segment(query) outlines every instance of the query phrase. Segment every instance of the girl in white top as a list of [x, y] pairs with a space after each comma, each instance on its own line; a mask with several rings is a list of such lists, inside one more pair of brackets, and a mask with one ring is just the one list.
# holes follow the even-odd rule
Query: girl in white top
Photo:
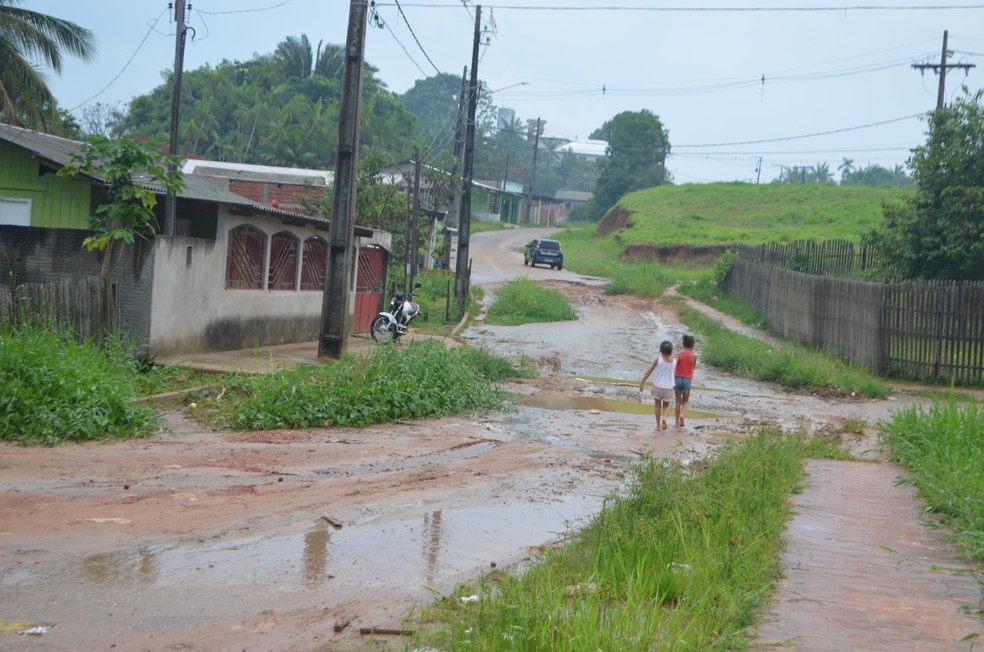
[[670, 409], [670, 404], [674, 399], [674, 381], [676, 361], [672, 356], [673, 348], [671, 341], [663, 341], [660, 346], [660, 354], [654, 361], [645, 374], [639, 386], [640, 393], [644, 388], [645, 382], [652, 374], [652, 394], [655, 404], [655, 413], [657, 430], [667, 430], [667, 419]]

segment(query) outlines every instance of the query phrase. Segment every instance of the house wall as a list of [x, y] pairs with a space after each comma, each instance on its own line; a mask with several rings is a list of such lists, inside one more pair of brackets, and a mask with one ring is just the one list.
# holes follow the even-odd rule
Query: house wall
[[[323, 291], [254, 290], [225, 289], [227, 249], [230, 231], [242, 224], [249, 224], [266, 234], [268, 245], [271, 235], [286, 230], [297, 236], [301, 242], [316, 234], [327, 240], [328, 230], [316, 230], [314, 226], [285, 224], [278, 218], [232, 216], [224, 206], [220, 211], [217, 239], [213, 241], [179, 237], [158, 237], [154, 243], [152, 305], [150, 316], [150, 356], [169, 355], [218, 350], [230, 350], [313, 340], [320, 335]], [[390, 234], [381, 233], [373, 238], [356, 238], [355, 248], [373, 244], [390, 248]], [[350, 295], [349, 315], [354, 311], [355, 292]]]
[[322, 188], [308, 185], [231, 179], [228, 187], [230, 191], [258, 202], [269, 204], [276, 201], [280, 208], [284, 210], [298, 210], [302, 206], [297, 196], [305, 196], [316, 202], [320, 201]]
[[0, 225], [0, 284], [11, 289], [24, 283], [42, 283], [47, 281], [98, 275], [101, 261], [97, 254], [88, 252], [81, 243], [90, 232], [71, 229], [48, 229]]
[[87, 229], [91, 206], [91, 181], [83, 178], [62, 178], [55, 175], [56, 169], [46, 166], [24, 149], [0, 140], [0, 197], [31, 199], [31, 226], [61, 229]]

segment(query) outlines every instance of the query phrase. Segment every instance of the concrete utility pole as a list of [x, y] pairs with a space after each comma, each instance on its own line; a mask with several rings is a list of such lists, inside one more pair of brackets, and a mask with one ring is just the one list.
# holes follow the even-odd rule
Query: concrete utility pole
[[[187, 30], [185, 24], [185, 0], [175, 0], [174, 4], [176, 28], [175, 60], [173, 73], [172, 104], [169, 149], [169, 155], [176, 155], [178, 149], [181, 89], [183, 69], [184, 50]], [[167, 192], [165, 204], [164, 235], [174, 236], [176, 231], [176, 196], [174, 190]], [[173, 172], [176, 168], [172, 165], [168, 168]]]
[[963, 69], [965, 72], [976, 66], [973, 64], [947, 64], [947, 59], [950, 54], [948, 50], [948, 31], [944, 31], [941, 57], [940, 64], [912, 64], [912, 68], [917, 69], [923, 72], [927, 69], [933, 69], [939, 76], [938, 93], [936, 110], [940, 110], [944, 109], [945, 87], [945, 81], [947, 70], [956, 68]]
[[476, 10], [471, 72], [469, 90], [464, 157], [462, 188], [455, 276], [455, 293], [458, 309], [458, 316], [463, 315], [468, 294], [470, 275], [469, 245], [475, 128], [477, 108], [478, 82], [477, 71], [480, 40], [481, 5], [476, 5]]
[[351, 0], [346, 45], [339, 118], [339, 130], [326, 270], [326, 284], [323, 301], [322, 318], [318, 355], [339, 359], [345, 352], [351, 327], [348, 309], [352, 292], [353, 253], [356, 190], [358, 171], [358, 153], [363, 77], [365, 40], [368, 11], [368, 0]]
[[[534, 135], [534, 145], [532, 163], [530, 183], [527, 195], [526, 218], [526, 223], [531, 223], [531, 210], [532, 206], [535, 181], [539, 138], [541, 129], [541, 120], [539, 117], [536, 122], [536, 131]], [[539, 224], [539, 218], [536, 223]]]

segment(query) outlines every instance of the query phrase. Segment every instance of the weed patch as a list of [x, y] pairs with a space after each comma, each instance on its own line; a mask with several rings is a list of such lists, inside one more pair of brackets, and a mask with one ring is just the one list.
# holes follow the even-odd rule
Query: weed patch
[[528, 278], [520, 278], [503, 285], [496, 293], [496, 299], [489, 309], [486, 320], [489, 324], [518, 325], [527, 323], [560, 321], [577, 319], [577, 313], [562, 293], [545, 288], [540, 284]]

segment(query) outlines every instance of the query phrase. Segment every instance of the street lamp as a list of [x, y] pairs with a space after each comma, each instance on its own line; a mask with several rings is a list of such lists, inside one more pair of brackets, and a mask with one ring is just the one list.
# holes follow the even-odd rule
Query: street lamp
[[528, 85], [532, 83], [531, 81], [524, 81], [516, 83], [504, 87], [492, 90], [488, 90], [486, 82], [481, 82], [486, 88], [486, 92], [491, 95], [498, 92], [510, 89], [516, 87], [521, 86]]

